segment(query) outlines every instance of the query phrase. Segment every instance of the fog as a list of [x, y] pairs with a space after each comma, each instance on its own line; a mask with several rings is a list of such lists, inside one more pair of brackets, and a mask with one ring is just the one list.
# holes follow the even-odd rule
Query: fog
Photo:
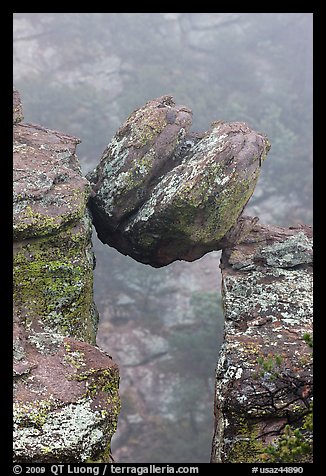
[[[272, 145], [255, 192], [245, 212], [260, 217], [261, 222], [290, 226], [302, 222], [312, 225], [312, 13], [16, 13], [14, 17], [14, 83], [22, 97], [25, 121], [35, 123], [79, 137], [82, 141], [77, 150], [84, 174], [95, 167], [103, 151], [117, 129], [130, 113], [150, 99], [167, 94], [173, 95], [177, 104], [184, 104], [193, 110], [193, 131], [205, 131], [213, 120], [244, 121], [252, 128], [267, 135]], [[223, 339], [223, 316], [220, 303], [219, 252], [214, 252], [193, 263], [178, 262], [158, 270], [140, 264], [99, 242], [94, 229], [93, 240], [97, 263], [94, 286], [95, 299], [100, 315], [98, 343], [120, 365], [122, 409], [117, 432], [112, 441], [112, 451], [116, 462], [172, 462], [209, 462], [213, 427], [214, 374], [219, 349]]]

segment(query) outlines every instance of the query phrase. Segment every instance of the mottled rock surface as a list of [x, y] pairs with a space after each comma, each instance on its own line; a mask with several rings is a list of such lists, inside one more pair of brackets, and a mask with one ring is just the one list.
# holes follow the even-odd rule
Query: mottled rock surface
[[[269, 455], [265, 448], [272, 443], [276, 448], [281, 434], [297, 429], [309, 443], [312, 436], [304, 425], [304, 417], [310, 413], [313, 394], [312, 359], [312, 246], [312, 229], [306, 226], [283, 228], [256, 224], [244, 240], [232, 249], [225, 249], [222, 254], [221, 264], [222, 274], [222, 291], [225, 314], [225, 339], [219, 357], [216, 374], [215, 427], [211, 462], [266, 462]], [[310, 461], [311, 455], [298, 454], [298, 461]]]
[[206, 133], [190, 133], [192, 113], [190, 109], [176, 105], [171, 96], [164, 96], [149, 102], [141, 108], [133, 112], [117, 132], [104, 152], [99, 165], [88, 177], [92, 185], [90, 204], [94, 224], [100, 240], [141, 262], [156, 267], [164, 266], [176, 260], [192, 261], [213, 250], [218, 250], [225, 246], [223, 239], [236, 223], [253, 192], [258, 178], [261, 164], [270, 148], [266, 137], [253, 131], [244, 123], [225, 123], [221, 121], [214, 122]]
[[118, 393], [119, 379], [119, 371], [117, 366], [108, 355], [90, 344], [70, 338], [65, 338], [59, 334], [54, 334], [41, 342], [28, 335], [22, 327], [14, 326], [14, 396], [14, 462], [68, 463], [79, 462], [110, 461], [110, 440], [117, 427], [117, 419], [120, 408], [120, 402]]
[[13, 171], [14, 185], [13, 221], [14, 249], [14, 296], [15, 310], [19, 321], [29, 326], [30, 332], [51, 332], [55, 330], [67, 336], [74, 336], [88, 342], [95, 342], [97, 326], [97, 315], [93, 301], [93, 256], [91, 240], [91, 223], [86, 206], [90, 188], [86, 179], [82, 177], [75, 151], [78, 139], [31, 124], [18, 124], [14, 126]]
[[91, 239], [91, 221], [86, 206], [90, 190], [89, 182], [82, 177], [75, 151], [79, 139], [34, 125], [19, 123], [23, 115], [18, 92], [14, 90], [14, 216], [13, 220], [14, 250], [13, 289], [14, 297], [14, 461], [31, 463], [42, 462], [79, 462], [91, 460], [109, 461], [111, 437], [116, 428], [120, 402], [118, 391], [119, 376], [118, 369], [109, 355], [95, 347], [98, 316], [93, 300], [93, 272], [94, 262]]

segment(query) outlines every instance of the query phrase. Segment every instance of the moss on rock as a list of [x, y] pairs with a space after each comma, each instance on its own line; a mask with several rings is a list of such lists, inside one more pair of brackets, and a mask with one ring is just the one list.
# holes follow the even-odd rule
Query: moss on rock
[[[300, 457], [311, 461], [312, 432], [307, 428], [302, 429], [309, 406], [313, 399], [312, 344], [311, 334], [313, 317], [312, 296], [313, 275], [312, 270], [313, 254], [312, 230], [306, 226], [284, 228], [256, 223], [247, 236], [234, 247], [223, 251], [222, 258], [222, 293], [225, 316], [225, 340], [220, 353], [217, 367], [215, 400], [216, 430], [213, 439], [212, 462], [234, 463], [282, 462], [282, 456], [285, 462], [298, 462]], [[289, 451], [288, 445], [295, 445], [293, 452]], [[288, 436], [283, 432], [288, 428]], [[280, 451], [284, 449], [283, 457]], [[299, 454], [301, 450], [307, 452]]]
[[268, 140], [262, 135], [252, 131], [245, 123], [213, 123], [211, 128], [204, 133], [188, 133], [191, 122], [191, 111], [183, 106], [176, 106], [171, 96], [163, 96], [148, 103], [132, 113], [116, 134], [104, 152], [97, 168], [88, 176], [93, 188], [90, 201], [94, 224], [100, 240], [141, 262], [156, 267], [164, 266], [178, 259], [193, 261], [209, 251], [221, 249], [225, 244], [224, 237], [236, 224], [256, 185], [261, 165], [270, 147]]
[[[14, 267], [13, 271], [14, 325], [14, 461], [21, 463], [76, 463], [90, 461], [110, 462], [110, 444], [112, 435], [116, 430], [120, 408], [118, 368], [111, 358], [95, 346], [98, 320], [98, 315], [93, 299], [93, 280], [94, 258], [91, 239], [92, 228], [91, 219], [86, 206], [91, 186], [82, 175], [75, 151], [78, 139], [37, 126], [25, 124], [14, 125]], [[15, 97], [14, 93], [14, 122], [15, 118]]]
[[53, 331], [66, 336], [71, 336], [94, 343], [97, 329], [97, 315], [93, 301], [93, 253], [90, 240], [91, 224], [89, 217], [85, 215], [85, 218], [75, 225], [64, 228], [58, 234], [32, 239], [25, 240], [14, 244], [14, 300], [18, 318], [28, 327], [37, 330]]
[[237, 463], [249, 463], [262, 462], [263, 457], [262, 456], [264, 448], [259, 438], [259, 431], [256, 425], [238, 416], [237, 417], [237, 428], [238, 432], [228, 453], [228, 462]]
[[118, 368], [109, 356], [92, 345], [56, 335], [58, 345], [56, 351], [51, 354], [45, 353], [31, 342], [26, 346], [25, 360], [33, 363], [30, 372], [17, 380], [14, 391], [14, 462], [85, 462], [91, 459], [109, 462], [109, 451], [111, 438], [117, 427], [117, 422], [120, 409], [119, 386], [119, 373]]

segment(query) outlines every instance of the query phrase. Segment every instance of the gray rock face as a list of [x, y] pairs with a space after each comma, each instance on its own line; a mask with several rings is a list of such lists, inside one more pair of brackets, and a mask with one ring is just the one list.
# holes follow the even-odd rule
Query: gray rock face
[[156, 267], [164, 266], [178, 259], [193, 261], [209, 251], [220, 249], [226, 245], [223, 239], [237, 221], [252, 194], [259, 175], [261, 162], [265, 159], [269, 146], [267, 139], [252, 130], [244, 123], [226, 123], [219, 121], [213, 123], [210, 130], [201, 134], [189, 132], [191, 121], [191, 111], [183, 106], [176, 106], [171, 96], [165, 96], [154, 100], [132, 113], [116, 134], [104, 152], [98, 167], [88, 175], [93, 190], [89, 204], [93, 215], [93, 221], [100, 240], [141, 262]]
[[[231, 250], [225, 249], [222, 254], [222, 293], [225, 312], [225, 338], [219, 357], [216, 374], [215, 411], [215, 434], [213, 439], [212, 462], [241, 462], [245, 463], [264, 462], [310, 462], [312, 457], [312, 434], [305, 418], [311, 417], [313, 392], [312, 355], [311, 345], [312, 339], [312, 229], [306, 226], [285, 228], [256, 224], [246, 238]], [[291, 436], [295, 449], [291, 454], [291, 446], [284, 445], [287, 452], [281, 452], [279, 442], [282, 437], [284, 441]], [[271, 447], [277, 449], [273, 458]]]

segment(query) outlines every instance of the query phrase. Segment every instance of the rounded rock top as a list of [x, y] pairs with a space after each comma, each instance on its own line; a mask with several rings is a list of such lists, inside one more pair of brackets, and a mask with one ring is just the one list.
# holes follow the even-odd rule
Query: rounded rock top
[[93, 217], [93, 222], [100, 240], [142, 263], [157, 267], [164, 266], [176, 260], [194, 261], [210, 251], [222, 249], [226, 241], [225, 237], [236, 224], [253, 192], [259, 176], [261, 165], [271, 145], [265, 136], [252, 130], [243, 122], [214, 121], [209, 130], [203, 133], [190, 132], [192, 121], [192, 111], [185, 106], [178, 106], [171, 95], [165, 95], [147, 103], [133, 112], [121, 126], [104, 152], [98, 167], [87, 176], [92, 185], [92, 193], [89, 202]]

